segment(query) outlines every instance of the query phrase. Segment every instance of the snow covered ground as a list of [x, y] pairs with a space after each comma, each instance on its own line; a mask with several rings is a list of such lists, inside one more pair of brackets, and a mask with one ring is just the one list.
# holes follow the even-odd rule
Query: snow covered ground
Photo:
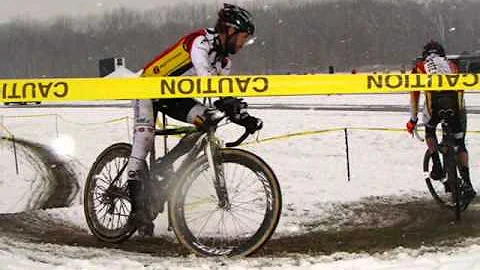
[[[308, 224], [340, 213], [336, 206], [340, 203], [354, 202], [378, 196], [396, 197], [400, 200], [429, 196], [424, 183], [421, 163], [425, 145], [413, 139], [404, 131], [396, 131], [403, 128], [410, 114], [404, 112], [334, 111], [306, 110], [260, 110], [249, 110], [264, 120], [265, 125], [257, 140], [243, 147], [260, 155], [272, 166], [280, 181], [284, 201], [282, 218], [273, 238], [305, 232]], [[322, 256], [314, 256], [302, 254], [289, 254], [282, 257], [261, 258], [215, 259], [191, 257], [158, 257], [106, 248], [102, 249], [31, 243], [4, 236], [0, 238], [0, 264], [2, 269], [248, 269], [460, 269], [480, 269], [480, 239], [471, 238], [454, 248], [423, 247], [415, 250], [399, 247], [387, 252], [370, 255], [365, 253], [338, 253]], [[72, 108], [32, 107], [2, 107], [0, 111], [1, 123], [17, 137], [51, 145], [57, 137], [69, 138], [75, 146], [70, 155], [81, 163], [80, 174], [84, 177], [97, 155], [105, 148], [114, 142], [131, 140], [130, 132], [131, 126], [131, 109], [119, 107]], [[264, 98], [246, 99], [251, 104], [283, 104], [346, 105], [408, 105], [408, 95], [367, 95]], [[25, 199], [29, 186], [23, 183], [21, 174], [17, 176], [9, 169], [0, 180], [0, 189], [4, 199], [0, 200], [0, 213], [23, 211], [25, 207]], [[45, 210], [48, 215], [87, 228], [79, 198], [77, 205], [68, 208]], [[467, 146], [471, 151], [471, 173], [476, 189], [480, 189], [480, 152], [475, 150], [480, 148], [479, 133], [468, 133]], [[347, 182], [344, 134], [343, 130], [335, 130], [262, 142], [262, 139], [304, 131], [318, 131], [349, 127], [351, 180]], [[156, 220], [155, 235], [173, 237], [171, 233], [166, 231], [166, 221], [163, 215]], [[467, 105], [473, 108], [480, 108], [480, 94], [468, 94]], [[469, 118], [469, 130], [480, 130], [480, 115], [472, 114]], [[238, 130], [229, 129], [221, 133], [225, 138], [233, 138]], [[356, 218], [356, 222], [362, 222], [360, 217], [346, 215], [337, 220]], [[5, 158], [0, 164], [7, 169], [12, 166], [5, 165]], [[392, 130], [379, 131], [372, 128], [384, 128]], [[7, 176], [17, 181], [6, 181]], [[380, 220], [378, 225], [389, 220]], [[317, 230], [325, 229], [320, 225]]]

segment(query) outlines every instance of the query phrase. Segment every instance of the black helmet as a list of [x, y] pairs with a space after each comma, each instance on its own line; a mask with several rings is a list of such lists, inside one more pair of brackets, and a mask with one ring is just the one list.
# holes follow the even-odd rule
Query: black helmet
[[251, 35], [254, 35], [255, 28], [252, 15], [244, 9], [234, 5], [224, 3], [224, 7], [218, 12], [218, 20], [222, 22], [227, 26], [231, 26], [235, 28], [240, 32], [246, 32]]
[[424, 59], [429, 55], [433, 53], [434, 53], [440, 56], [445, 57], [445, 50], [442, 45], [439, 42], [432, 40], [426, 44], [423, 48], [422, 56]]

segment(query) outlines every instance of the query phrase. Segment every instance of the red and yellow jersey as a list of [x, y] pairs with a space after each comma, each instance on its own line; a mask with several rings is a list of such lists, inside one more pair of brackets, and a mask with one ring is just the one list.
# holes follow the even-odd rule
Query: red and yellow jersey
[[178, 76], [182, 74], [191, 68], [192, 68], [192, 63], [190, 55], [192, 44], [195, 38], [200, 36], [204, 36], [207, 32], [203, 29], [201, 29], [182, 37], [179, 41], [156, 57], [149, 63], [144, 67], [142, 76]]
[[[144, 67], [142, 76], [179, 76], [184, 74], [204, 76], [209, 75], [228, 75], [230, 70], [230, 61], [225, 57], [220, 57], [216, 49], [216, 42], [218, 42], [218, 35], [213, 29], [205, 28], [193, 32], [183, 37], [176, 43], [156, 57]], [[225, 62], [229, 63], [226, 66]], [[193, 70], [193, 72], [188, 71]]]

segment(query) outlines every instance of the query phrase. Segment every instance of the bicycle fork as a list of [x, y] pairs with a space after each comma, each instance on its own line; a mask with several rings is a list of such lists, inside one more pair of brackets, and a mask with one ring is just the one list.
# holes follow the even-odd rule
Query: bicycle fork
[[225, 174], [221, 156], [219, 152], [220, 148], [220, 143], [217, 138], [212, 136], [208, 138], [205, 151], [208, 161], [210, 169], [211, 177], [213, 181], [216, 193], [218, 200], [218, 207], [225, 210], [228, 210], [232, 207], [229, 201], [225, 178]]

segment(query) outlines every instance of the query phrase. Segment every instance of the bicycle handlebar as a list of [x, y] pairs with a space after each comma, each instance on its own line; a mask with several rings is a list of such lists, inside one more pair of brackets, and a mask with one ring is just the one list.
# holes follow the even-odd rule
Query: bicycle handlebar
[[227, 147], [235, 147], [239, 145], [246, 139], [247, 139], [250, 134], [247, 130], [246, 127], [244, 132], [236, 141], [227, 143], [224, 145]]
[[421, 127], [426, 125], [423, 123], [419, 123], [421, 124], [417, 124], [413, 132], [413, 136], [420, 141], [423, 142], [425, 141], [425, 138], [421, 136], [418, 132], [418, 127]]
[[[189, 126], [187, 127], [174, 128], [162, 129], [155, 129], [154, 134], [157, 136], [175, 135], [182, 134], [190, 133], [194, 132], [199, 131], [198, 127], [193, 127]], [[244, 126], [245, 130], [244, 133], [236, 140], [232, 142], [229, 142], [224, 145], [227, 147], [235, 147], [239, 145], [245, 141], [248, 137], [250, 134], [246, 128]], [[221, 116], [215, 119], [214, 120], [213, 125], [217, 126], [219, 122], [228, 117], [225, 115], [221, 115]], [[204, 133], [207, 130], [203, 130]]]

